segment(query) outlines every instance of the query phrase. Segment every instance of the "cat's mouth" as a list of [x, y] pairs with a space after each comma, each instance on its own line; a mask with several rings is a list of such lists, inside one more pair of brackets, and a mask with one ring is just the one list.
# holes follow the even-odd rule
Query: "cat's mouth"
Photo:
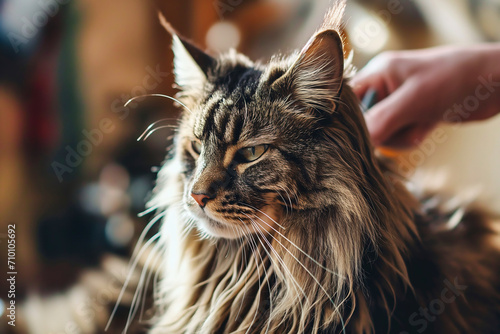
[[246, 228], [246, 224], [242, 223], [239, 224], [223, 222], [208, 217], [204, 219], [197, 220], [197, 227], [203, 232], [213, 237], [229, 239], [238, 239], [243, 237], [246, 235], [244, 232]]
[[213, 237], [231, 239], [239, 239], [251, 233], [251, 221], [244, 216], [241, 218], [228, 217], [217, 213], [208, 206], [203, 209], [196, 207], [190, 211], [196, 215], [196, 227], [203, 233]]
[[197, 228], [206, 235], [218, 238], [233, 239], [238, 239], [253, 234], [260, 234], [265, 235], [273, 232], [282, 225], [278, 223], [280, 216], [279, 206], [269, 203], [259, 209], [250, 205], [244, 206], [223, 211], [214, 203], [209, 203], [203, 209], [194, 203], [187, 202], [187, 207], [190, 213], [194, 216]]

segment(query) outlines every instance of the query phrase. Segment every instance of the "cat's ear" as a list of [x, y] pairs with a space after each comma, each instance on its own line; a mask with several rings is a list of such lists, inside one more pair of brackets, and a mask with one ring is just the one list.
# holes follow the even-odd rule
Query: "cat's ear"
[[160, 24], [172, 35], [173, 41], [172, 47], [174, 54], [174, 71], [176, 84], [183, 90], [195, 90], [200, 91], [205, 83], [209, 72], [216, 64], [216, 60], [188, 40], [177, 33], [160, 12], [159, 14]]
[[301, 52], [296, 60], [284, 75], [272, 85], [279, 89], [286, 87], [290, 90], [294, 100], [306, 107], [319, 111], [332, 113], [334, 111], [337, 98], [342, 87], [344, 64], [342, 40], [336, 30], [328, 29], [316, 33], [308, 42]]

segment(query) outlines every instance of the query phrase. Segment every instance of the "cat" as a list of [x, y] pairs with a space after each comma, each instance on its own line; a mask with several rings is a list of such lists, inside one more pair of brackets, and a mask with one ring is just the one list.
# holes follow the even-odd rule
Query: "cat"
[[256, 63], [233, 51], [214, 58], [181, 36], [163, 19], [164, 26], [173, 36], [174, 72], [180, 91], [177, 102], [184, 109], [174, 141], [174, 147], [159, 173], [150, 207], [157, 211], [162, 224], [158, 237], [163, 259], [162, 279], [156, 302], [158, 314], [150, 333], [496, 333], [500, 327], [500, 257], [498, 237], [486, 216], [478, 211], [461, 208], [450, 213], [436, 209], [430, 210], [406, 190], [403, 182], [391, 172], [390, 161], [379, 155], [371, 144], [359, 103], [349, 85], [352, 68], [344, 57], [344, 41], [340, 34], [345, 3], [341, 0], [327, 13], [323, 24], [301, 51], [287, 56], [275, 56], [267, 63]]

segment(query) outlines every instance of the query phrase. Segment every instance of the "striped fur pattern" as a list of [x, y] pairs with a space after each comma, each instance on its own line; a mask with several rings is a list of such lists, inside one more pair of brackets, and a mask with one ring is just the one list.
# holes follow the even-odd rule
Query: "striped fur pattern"
[[[500, 327], [499, 265], [498, 236], [488, 226], [484, 217], [476, 213], [465, 213], [455, 229], [439, 229], [449, 218], [438, 210], [430, 214], [407, 192], [402, 183], [389, 172], [388, 163], [374, 153], [356, 98], [350, 89], [339, 30], [344, 4], [340, 3], [327, 14], [324, 24], [302, 51], [288, 56], [276, 56], [266, 64], [257, 64], [234, 51], [213, 59], [182, 38], [166, 24], [173, 34], [177, 83], [181, 89], [179, 101], [185, 109], [175, 140], [175, 149], [159, 173], [154, 196], [150, 204], [162, 217], [160, 242], [165, 250], [162, 284], [156, 302], [159, 314], [150, 333], [422, 333], [492, 333]], [[431, 312], [440, 298], [450, 300], [437, 315]], [[243, 152], [254, 152], [265, 151], [254, 160], [245, 159]], [[197, 203], [191, 193], [204, 195], [204, 200]]]

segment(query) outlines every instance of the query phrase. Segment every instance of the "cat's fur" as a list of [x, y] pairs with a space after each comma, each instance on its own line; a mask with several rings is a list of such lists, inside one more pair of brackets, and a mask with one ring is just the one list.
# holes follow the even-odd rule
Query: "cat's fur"
[[[495, 333], [500, 327], [500, 261], [497, 235], [489, 229], [485, 218], [474, 212], [465, 213], [455, 228], [447, 228], [448, 217], [440, 213], [429, 216], [393, 175], [384, 161], [374, 153], [357, 99], [351, 91], [343, 60], [342, 41], [338, 33], [344, 5], [340, 3], [331, 10], [322, 26], [300, 53], [271, 59], [268, 64], [257, 64], [234, 52], [214, 58], [202, 52], [167, 27], [174, 35], [175, 72], [185, 110], [176, 136], [174, 152], [160, 171], [152, 205], [164, 215], [160, 241], [165, 251], [163, 281], [157, 304], [161, 313], [151, 333], [341, 333], [388, 333]], [[237, 159], [240, 148], [262, 144], [270, 145], [263, 157], [249, 163]], [[209, 194], [210, 198], [202, 210], [191, 196], [191, 192]], [[203, 146], [199, 155], [191, 145], [192, 141]]]

